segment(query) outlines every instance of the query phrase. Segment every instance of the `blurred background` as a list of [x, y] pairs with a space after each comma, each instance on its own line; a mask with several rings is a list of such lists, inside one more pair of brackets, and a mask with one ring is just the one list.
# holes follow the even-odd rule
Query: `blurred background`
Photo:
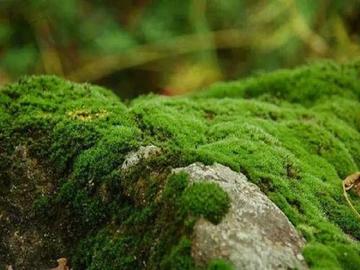
[[199, 89], [219, 80], [232, 80], [254, 73], [294, 66], [322, 58], [330, 58], [343, 63], [360, 55], [360, 0], [153, 0], [0, 0], [0, 85], [13, 81], [23, 74], [56, 74], [74, 81], [95, 83], [112, 89], [120, 96], [127, 99], [150, 92], [154, 92], [169, 95], [176, 95]]

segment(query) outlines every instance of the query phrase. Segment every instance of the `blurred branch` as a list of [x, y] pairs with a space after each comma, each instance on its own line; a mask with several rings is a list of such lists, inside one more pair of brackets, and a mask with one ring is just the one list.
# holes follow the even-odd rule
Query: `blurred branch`
[[253, 16], [249, 16], [247, 19], [251, 25], [260, 25], [262, 26], [273, 22], [278, 18], [285, 12], [287, 12], [290, 7], [291, 3], [287, 1], [283, 1], [279, 6], [279, 1], [270, 1], [265, 5], [259, 5], [255, 10]]
[[317, 55], [324, 56], [329, 52], [329, 47], [325, 40], [313, 30], [311, 26], [309, 26], [302, 14], [298, 9], [297, 4], [295, 0], [278, 0], [280, 1], [270, 2], [268, 5], [261, 9], [249, 20], [251, 24], [264, 29], [266, 28], [266, 24], [273, 22], [283, 14], [287, 19], [287, 23], [283, 23], [272, 33], [267, 36], [265, 34], [262, 38], [260, 35], [261, 40], [258, 47], [270, 50], [278, 48], [286, 43], [291, 38], [296, 37], [302, 41], [306, 45]]
[[[213, 51], [217, 49], [223, 49], [247, 47], [252, 47], [267, 51], [279, 48], [295, 35], [313, 51], [317, 55], [323, 56], [328, 53], [329, 47], [323, 38], [313, 31], [297, 8], [295, 0], [279, 0], [283, 5], [278, 11], [273, 7], [264, 11], [259, 10], [265, 19], [257, 22], [263, 25], [268, 23], [273, 20], [282, 13], [289, 13], [287, 24], [283, 24], [275, 30], [268, 30], [264, 25], [263, 30], [243, 32], [237, 29], [229, 29], [211, 32], [209, 31], [199, 31], [196, 33], [180, 36], [173, 39], [150, 44], [145, 44], [115, 55], [102, 56], [86, 63], [82, 66], [66, 75], [67, 78], [74, 81], [93, 81], [104, 77], [113, 73], [113, 72], [143, 65], [154, 61], [185, 54], [202, 51]], [[199, 0], [197, 8], [201, 11], [205, 2]]]
[[319, 55], [325, 55], [329, 51], [329, 47], [323, 38], [311, 29], [311, 28], [298, 10], [296, 4], [295, 0], [283, 0], [283, 2], [291, 4], [289, 12], [291, 13], [290, 19], [292, 22], [292, 27], [295, 32], [304, 43], [310, 47], [312, 51], [313, 51]]
[[[193, 0], [191, 3], [191, 11], [189, 15], [189, 19], [193, 28], [195, 33], [200, 34], [205, 34], [211, 32], [206, 15], [207, 4], [207, 0]], [[206, 60], [210, 64], [212, 61], [212, 65], [218, 67], [218, 60], [215, 51], [216, 48], [214, 47], [200, 54], [199, 56]], [[208, 40], [206, 42], [210, 44], [215, 45], [213, 39], [211, 35], [204, 35], [204, 38], [208, 36]]]
[[[99, 79], [116, 71], [146, 64], [153, 61], [175, 56], [199, 51], [208, 50], [215, 48], [219, 49], [228, 48], [235, 48], [249, 46], [252, 42], [253, 38], [236, 29], [220, 30], [203, 34], [191, 34], [177, 37], [171, 40], [156, 43], [152, 44], [148, 44], [131, 49], [121, 54], [102, 57], [88, 63], [66, 76], [69, 79], [75, 81], [93, 81]], [[213, 40], [213, 42], [209, 42], [209, 40]]]
[[34, 30], [36, 41], [37, 42], [42, 61], [44, 70], [47, 74], [63, 75], [63, 69], [59, 53], [55, 47], [51, 45], [52, 41], [51, 29], [49, 23], [44, 17], [40, 19], [28, 19], [28, 21]]
[[[349, 56], [352, 57], [358, 57], [360, 54], [360, 50], [359, 43], [354, 42], [350, 37], [344, 24], [344, 23], [339, 16], [334, 16], [333, 19], [333, 27], [332, 27], [334, 35], [336, 38], [338, 45], [334, 51], [334, 56], [341, 61], [346, 61]], [[344, 57], [343, 52], [344, 51], [348, 52], [347, 53], [347, 57]]]

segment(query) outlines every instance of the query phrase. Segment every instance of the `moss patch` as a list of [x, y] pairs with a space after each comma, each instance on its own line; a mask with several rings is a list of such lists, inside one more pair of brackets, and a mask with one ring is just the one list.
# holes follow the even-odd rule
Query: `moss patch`
[[[77, 269], [158, 269], [162, 267], [207, 267], [193, 265], [189, 251], [192, 226], [198, 217], [203, 216], [216, 224], [229, 207], [226, 195], [214, 185], [204, 184], [190, 186], [185, 175], [169, 176], [170, 169], [200, 161], [206, 164], [221, 163], [243, 173], [275, 202], [307, 240], [304, 257], [313, 269], [348, 269], [359, 264], [360, 252], [360, 224], [342, 196], [341, 179], [360, 168], [360, 62], [339, 65], [328, 62], [261, 75], [240, 81], [216, 84], [202, 93], [181, 97], [164, 97], [152, 95], [135, 99], [127, 106], [108, 90], [86, 84], [74, 84], [52, 76], [27, 77], [0, 90], [0, 265], [14, 261], [20, 269], [50, 267], [45, 263], [61, 256], [67, 256]], [[152, 143], [162, 149], [162, 156], [154, 158], [126, 173], [119, 170], [128, 152]], [[32, 246], [22, 261], [9, 246], [17, 239], [10, 237], [16, 230], [23, 235], [29, 230], [28, 224], [33, 224], [33, 231], [25, 237]], [[360, 211], [360, 198], [350, 193], [354, 206]], [[221, 262], [208, 265], [214, 269], [228, 269]], [[39, 242], [38, 235], [48, 235]], [[39, 260], [29, 260], [40, 253]], [[204, 197], [209, 204], [201, 204]]]

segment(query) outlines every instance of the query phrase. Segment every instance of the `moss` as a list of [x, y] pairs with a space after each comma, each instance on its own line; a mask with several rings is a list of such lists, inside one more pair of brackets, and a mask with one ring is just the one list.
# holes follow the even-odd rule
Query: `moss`
[[307, 262], [309, 265], [311, 269], [342, 269], [340, 264], [336, 256], [329, 247], [326, 246], [321, 244], [308, 244], [305, 248], [303, 252]]
[[216, 224], [220, 222], [222, 218], [227, 212], [230, 206], [230, 199], [227, 193], [216, 183], [201, 182], [199, 183], [195, 183], [189, 186], [184, 192], [181, 199], [181, 206], [184, 211], [188, 213], [197, 217], [203, 217]]
[[[160, 266], [205, 268], [193, 264], [189, 251], [192, 227], [200, 216], [218, 223], [228, 207], [228, 197], [214, 185], [207, 183], [189, 185], [186, 174], [170, 175], [171, 169], [198, 161], [208, 164], [217, 162], [242, 172], [276, 203], [308, 241], [303, 254], [312, 269], [351, 269], [360, 263], [360, 224], [342, 196], [341, 181], [343, 177], [359, 169], [360, 133], [360, 62], [341, 65], [325, 62], [256, 76], [245, 80], [217, 84], [203, 92], [183, 97], [161, 97], [152, 95], [136, 99], [127, 106], [108, 90], [87, 84], [75, 84], [53, 76], [26, 77], [0, 90], [0, 209], [2, 217], [0, 225], [0, 265], [18, 257], [10, 252], [8, 236], [16, 231], [25, 232], [29, 223], [39, 235], [52, 235], [43, 240], [47, 253], [42, 245], [29, 247], [33, 254], [44, 254], [33, 265], [25, 260], [16, 264], [19, 269], [50, 268], [46, 263], [57, 257], [66, 255], [77, 269], [159, 269]], [[119, 170], [127, 154], [140, 146], [153, 144], [161, 148], [163, 154], [134, 167], [129, 173]], [[210, 269], [228, 269], [221, 262], [209, 264]], [[355, 207], [360, 211], [360, 197], [350, 194]]]
[[[189, 184], [189, 181], [188, 176], [185, 172], [181, 172], [177, 174], [171, 174], [168, 179], [167, 184], [164, 189], [163, 198], [176, 204], [177, 204], [179, 200], [179, 196], [182, 194]], [[181, 207], [178, 204], [177, 207]]]
[[354, 269], [352, 270], [358, 269], [360, 262], [358, 252], [353, 249], [347, 245], [341, 244], [336, 244], [332, 246], [327, 246], [319, 244], [311, 243], [304, 249], [304, 254], [309, 265], [313, 269]]
[[194, 263], [192, 259], [191, 258], [191, 241], [188, 239], [184, 238], [180, 240], [180, 242], [174, 247], [173, 247], [168, 257], [165, 258], [162, 262], [159, 269], [187, 270], [194, 269]]
[[114, 236], [105, 230], [99, 232], [96, 236], [87, 238], [81, 242], [78, 249], [81, 254], [75, 254], [73, 262], [74, 265], [81, 269], [133, 269], [137, 267], [136, 258], [136, 254], [133, 254], [129, 249], [129, 245], [132, 246], [132, 239], [129, 237]]
[[233, 270], [234, 268], [229, 262], [219, 259], [218, 259], [210, 262], [207, 269], [210, 270]]
[[[73, 261], [74, 265], [78, 268], [95, 269], [140, 269], [144, 267], [151, 269], [177, 269], [200, 270], [203, 266], [196, 266], [191, 256], [191, 231], [194, 224], [193, 219], [189, 214], [183, 211], [183, 198], [189, 184], [188, 176], [182, 172], [178, 174], [172, 174], [167, 177], [165, 186], [161, 198], [155, 201], [147, 199], [148, 203], [142, 207], [135, 207], [131, 204], [126, 206], [123, 203], [121, 214], [123, 220], [114, 222], [119, 226], [116, 231], [109, 226], [94, 235], [89, 236], [80, 241], [80, 245], [75, 250], [75, 255]], [[216, 187], [216, 192], [221, 193], [220, 187]], [[116, 212], [119, 218], [120, 213]]]
[[211, 97], [254, 98], [258, 98], [265, 95], [271, 97], [289, 101], [293, 103], [300, 103], [308, 106], [316, 103], [320, 103], [326, 100], [330, 97], [339, 96], [351, 99], [359, 99], [360, 95], [358, 77], [359, 61], [346, 65], [340, 66], [330, 62], [320, 63], [314, 64], [310, 67], [306, 66], [293, 71], [285, 70], [278, 71], [270, 74], [259, 75], [243, 81], [228, 83], [220, 83], [211, 87], [197, 96], [204, 97]]

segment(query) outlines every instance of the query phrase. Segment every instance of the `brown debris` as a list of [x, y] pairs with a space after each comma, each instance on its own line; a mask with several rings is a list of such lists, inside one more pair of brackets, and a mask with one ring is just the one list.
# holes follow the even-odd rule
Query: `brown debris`
[[344, 181], [343, 180], [344, 184], [346, 191], [352, 190], [351, 189], [353, 188], [356, 193], [360, 196], [360, 172], [356, 172], [356, 173], [350, 175], [346, 177]]
[[60, 258], [56, 261], [58, 262], [58, 266], [55, 268], [50, 269], [52, 270], [69, 270], [69, 267], [67, 265], [67, 259], [65, 258]]
[[348, 203], [350, 207], [359, 218], [360, 218], [360, 214], [359, 213], [355, 208], [351, 202], [348, 196], [347, 191], [349, 191], [353, 189], [358, 196], [360, 196], [360, 172], [356, 172], [348, 176], [343, 180], [342, 184], [343, 188], [343, 192], [344, 196]]
[[71, 118], [83, 121], [92, 121], [98, 118], [102, 118], [107, 116], [109, 113], [105, 110], [102, 109], [97, 112], [93, 112], [83, 109], [79, 109], [79, 110], [68, 112], [68, 114]]

